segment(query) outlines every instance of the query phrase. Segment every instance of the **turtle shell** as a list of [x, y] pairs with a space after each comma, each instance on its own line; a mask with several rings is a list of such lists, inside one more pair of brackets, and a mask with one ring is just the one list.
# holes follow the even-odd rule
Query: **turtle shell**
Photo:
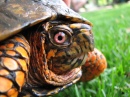
[[44, 21], [54, 20], [58, 19], [59, 20], [68, 20], [73, 22], [77, 22], [80, 23], [80, 22], [85, 23], [91, 25], [92, 25], [89, 21], [83, 18], [78, 14], [66, 6], [64, 2], [61, 0], [1, 0], [0, 3], [0, 41], [1, 41], [13, 35], [14, 35], [24, 29], [32, 26]]

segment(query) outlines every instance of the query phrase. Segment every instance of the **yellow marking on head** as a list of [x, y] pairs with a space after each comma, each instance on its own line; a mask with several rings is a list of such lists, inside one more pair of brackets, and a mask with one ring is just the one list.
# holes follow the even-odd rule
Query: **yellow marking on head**
[[65, 52], [61, 52], [56, 55], [57, 57], [61, 57], [66, 55]]
[[90, 34], [89, 30], [87, 29], [80, 29], [80, 33], [81, 32], [89, 36]]
[[50, 50], [48, 54], [47, 55], [47, 59], [51, 59], [50, 58], [55, 56], [55, 52], [56, 54], [57, 50]]
[[81, 28], [81, 24], [71, 24], [70, 27], [72, 29], [79, 28], [77, 29]]

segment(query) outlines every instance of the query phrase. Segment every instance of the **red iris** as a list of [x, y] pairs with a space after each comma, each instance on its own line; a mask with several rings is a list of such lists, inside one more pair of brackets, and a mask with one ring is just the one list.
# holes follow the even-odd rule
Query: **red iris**
[[54, 39], [56, 43], [60, 44], [65, 42], [66, 38], [66, 36], [64, 32], [59, 32], [55, 34]]

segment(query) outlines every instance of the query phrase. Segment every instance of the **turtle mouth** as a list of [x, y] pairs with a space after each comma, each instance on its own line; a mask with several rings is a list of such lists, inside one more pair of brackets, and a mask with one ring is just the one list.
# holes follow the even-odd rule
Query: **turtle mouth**
[[[59, 57], [61, 56], [50, 58], [52, 59], [47, 62], [48, 64], [48, 69], [50, 70], [51, 74], [52, 75], [55, 75], [55, 78], [52, 76], [51, 75], [51, 80], [52, 80], [56, 83], [51, 83], [52, 85], [57, 86], [66, 86], [67, 84], [74, 83], [73, 81], [76, 81], [74, 80], [78, 81], [80, 78], [82, 74], [83, 73], [79, 73], [82, 72], [81, 67], [81, 66], [85, 64], [86, 61], [88, 56], [87, 52], [85, 53], [77, 54], [69, 56], [68, 58], [68, 56], [62, 57], [64, 56]], [[78, 80], [77, 79], [78, 77]]]
[[[49, 87], [49, 85], [46, 87], [36, 87], [32, 89], [28, 90], [35, 96], [42, 97], [44, 96], [48, 96], [59, 93], [61, 91], [71, 86], [78, 81], [79, 81], [80, 77], [81, 79], [82, 74], [81, 69], [77, 74], [75, 79], [70, 82], [70, 83], [60, 86], [54, 86], [50, 85]], [[67, 76], [68, 76], [68, 75], [67, 74]]]
[[[56, 88], [60, 86], [61, 90], [62, 90], [63, 87], [67, 87], [71, 85], [70, 84], [76, 83], [80, 78], [82, 76], [82, 72], [81, 67], [84, 63], [85, 64], [87, 58], [87, 54], [82, 54], [78, 57], [74, 57], [74, 59], [73, 60], [66, 58], [68, 59], [60, 59], [60, 61], [56, 60], [54, 60], [56, 61], [52, 60], [52, 64], [53, 62], [56, 63], [52, 65], [51, 68], [49, 67], [50, 65], [48, 62], [48, 66], [49, 71], [50, 69], [51, 81], [49, 82], [51, 86], [52, 85], [56, 86]], [[61, 63], [59, 62], [65, 62], [65, 64]], [[61, 61], [62, 60], [64, 61]]]

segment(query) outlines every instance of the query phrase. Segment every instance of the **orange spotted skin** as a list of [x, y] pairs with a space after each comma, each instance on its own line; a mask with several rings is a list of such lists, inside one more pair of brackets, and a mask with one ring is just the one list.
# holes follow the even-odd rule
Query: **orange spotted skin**
[[82, 66], [83, 74], [81, 78], [81, 81], [88, 81], [93, 79], [101, 74], [107, 67], [107, 62], [105, 57], [100, 51], [95, 48], [93, 52], [89, 52], [88, 55], [88, 57], [86, 61], [85, 65]]
[[0, 45], [0, 94], [1, 92], [0, 97], [16, 97], [18, 96], [18, 92], [20, 92], [26, 80], [25, 80], [27, 73], [28, 72], [27, 67], [29, 64], [29, 53], [30, 48], [28, 43], [23, 36], [18, 35], [7, 41], [6, 41]]

